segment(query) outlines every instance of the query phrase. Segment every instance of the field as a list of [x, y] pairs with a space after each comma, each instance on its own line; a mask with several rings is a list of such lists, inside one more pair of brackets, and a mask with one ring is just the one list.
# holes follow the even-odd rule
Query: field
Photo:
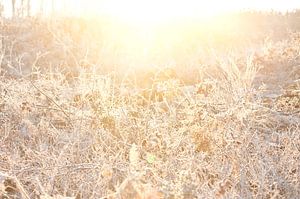
[[[139, 199], [178, 198], [300, 198], [300, 33], [299, 12], [287, 16], [271, 13], [244, 13], [224, 19], [219, 27], [208, 24], [198, 29], [194, 24], [173, 24], [162, 34], [144, 36], [148, 29], [137, 32], [135, 28], [109, 23], [109, 18], [92, 23], [85, 19], [68, 18], [40, 19], [35, 17], [22, 19], [2, 19], [0, 25], [0, 188], [0, 198], [40, 199], [131, 198]], [[228, 27], [226, 20], [235, 21]], [[177, 31], [177, 26], [184, 27]]]

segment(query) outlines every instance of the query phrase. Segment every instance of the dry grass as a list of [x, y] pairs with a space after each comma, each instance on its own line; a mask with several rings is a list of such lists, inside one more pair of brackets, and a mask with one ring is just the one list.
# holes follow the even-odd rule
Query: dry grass
[[[215, 64], [208, 67], [201, 65], [199, 79], [194, 79], [194, 84], [185, 86], [173, 70], [168, 69], [147, 73], [148, 79], [142, 89], [137, 75], [136, 81], [129, 76], [121, 79], [114, 73], [104, 75], [90, 72], [97, 70], [95, 65], [80, 69], [74, 78], [67, 75], [59, 68], [49, 70], [39, 67], [48, 60], [53, 64], [64, 60], [66, 65], [71, 63], [68, 56], [55, 58], [58, 43], [46, 43], [47, 38], [38, 44], [46, 42], [42, 49], [49, 51], [47, 59], [40, 59], [33, 64], [30, 56], [27, 61], [33, 65], [27, 75], [21, 73], [24, 62], [20, 58], [22, 45], [31, 45], [39, 48], [36, 44], [16, 41], [17, 48], [12, 48], [10, 40], [14, 35], [16, 40], [19, 33], [2, 34], [8, 40], [0, 54], [1, 62], [0, 101], [0, 198], [39, 198], [44, 199], [73, 198], [196, 198], [298, 198], [300, 194], [300, 132], [300, 78], [300, 41], [298, 35], [291, 35], [284, 40], [260, 47], [256, 55], [242, 58], [223, 59], [215, 57]], [[55, 35], [62, 40], [67, 37], [59, 32]], [[89, 58], [78, 59], [88, 64]]]

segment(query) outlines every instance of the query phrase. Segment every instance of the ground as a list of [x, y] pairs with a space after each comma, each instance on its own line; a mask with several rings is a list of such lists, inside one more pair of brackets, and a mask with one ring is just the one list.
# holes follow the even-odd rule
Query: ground
[[[97, 70], [92, 62], [96, 56], [90, 54], [89, 58], [74, 60], [70, 54], [75, 45], [79, 35], [61, 32], [51, 33], [51, 29], [41, 29], [45, 25], [38, 20], [29, 20], [21, 26], [12, 27], [16, 22], [6, 22], [2, 33], [0, 95], [0, 198], [36, 198], [47, 199], [70, 198], [245, 198], [298, 198], [300, 194], [300, 126], [300, 38], [297, 32], [287, 34], [279, 39], [261, 44], [255, 44], [251, 53], [245, 53], [245, 48], [239, 48], [237, 54], [223, 52], [209, 55], [205, 52], [200, 61], [195, 58], [193, 66], [184, 71], [175, 67], [153, 68], [147, 71], [138, 70], [122, 78], [117, 73]], [[65, 68], [77, 62], [83, 67], [68, 70]], [[194, 74], [187, 76], [192, 69], [199, 72], [198, 76]], [[85, 55], [75, 51], [76, 57]], [[35, 58], [31, 56], [33, 52], [37, 52]], [[28, 31], [29, 23], [32, 32]]]

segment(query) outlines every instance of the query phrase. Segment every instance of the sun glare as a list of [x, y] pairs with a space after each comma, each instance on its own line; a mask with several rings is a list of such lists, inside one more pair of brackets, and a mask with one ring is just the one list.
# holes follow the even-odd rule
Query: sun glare
[[265, 1], [257, 0], [212, 0], [209, 1], [205, 0], [100, 0], [93, 0], [93, 9], [98, 13], [110, 16], [129, 23], [134, 23], [142, 25], [158, 24], [158, 23], [175, 20], [179, 18], [184, 19], [188, 18], [205, 19], [218, 15], [233, 11], [247, 9], [268, 10], [287, 11], [300, 5], [300, 3], [295, 0], [290, 1], [287, 3], [282, 0], [272, 1], [274, 0], [263, 0]]
[[221, 1], [213, 0], [209, 1], [189, 0], [184, 1], [180, 0], [153, 0], [149, 1], [145, 0], [128, 0], [124, 1], [114, 0], [108, 0], [104, 1], [100, 1], [94, 6], [98, 8], [99, 13], [130, 23], [145, 25], [157, 24], [180, 19], [195, 18], [206, 18], [220, 14], [235, 8], [235, 4], [227, 3], [230, 1]]

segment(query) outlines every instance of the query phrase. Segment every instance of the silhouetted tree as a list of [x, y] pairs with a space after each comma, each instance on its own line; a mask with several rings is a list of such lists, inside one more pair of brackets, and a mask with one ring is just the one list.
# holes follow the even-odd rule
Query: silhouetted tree
[[19, 15], [22, 17], [24, 17], [25, 13], [25, 7], [24, 0], [21, 0], [21, 6]]
[[27, 0], [27, 15], [28, 17], [32, 14], [30, 12], [31, 10], [31, 0]]
[[13, 0], [11, 1], [12, 3], [12, 16], [15, 17], [15, 2], [17, 1]]
[[0, 2], [0, 18], [4, 17], [3, 16], [4, 10], [4, 6], [2, 2]]

